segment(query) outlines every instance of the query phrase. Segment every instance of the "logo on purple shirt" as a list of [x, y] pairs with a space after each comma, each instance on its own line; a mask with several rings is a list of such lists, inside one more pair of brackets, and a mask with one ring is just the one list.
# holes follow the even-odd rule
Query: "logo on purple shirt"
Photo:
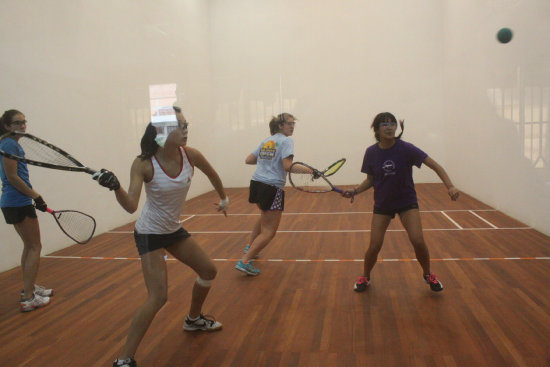
[[385, 172], [384, 176], [391, 175], [395, 175], [395, 163], [391, 160], [387, 160], [383, 163], [382, 168]]

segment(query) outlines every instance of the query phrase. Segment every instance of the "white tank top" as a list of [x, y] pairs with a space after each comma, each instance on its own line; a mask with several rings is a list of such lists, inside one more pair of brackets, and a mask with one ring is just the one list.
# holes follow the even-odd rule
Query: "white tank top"
[[179, 174], [175, 177], [169, 176], [164, 170], [157, 160], [155, 156], [151, 157], [151, 162], [153, 170], [153, 177], [151, 181], [145, 184], [146, 201], [142, 211], [135, 225], [136, 232], [144, 234], [167, 234], [175, 232], [181, 228], [181, 224], [179, 219], [188, 191], [190, 187], [194, 169], [184, 149], [180, 147], [181, 162], [182, 162]]

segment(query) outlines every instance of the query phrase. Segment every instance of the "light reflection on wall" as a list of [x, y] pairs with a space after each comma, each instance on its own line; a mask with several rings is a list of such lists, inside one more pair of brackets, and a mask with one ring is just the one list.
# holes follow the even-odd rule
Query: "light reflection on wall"
[[283, 112], [287, 112], [291, 113], [297, 104], [297, 100], [292, 98], [280, 98], [280, 93], [275, 93], [272, 99], [268, 100], [251, 100], [247, 101], [241, 100], [230, 103], [226, 103], [218, 104], [216, 111], [216, 120], [224, 122], [226, 127], [228, 127], [235, 131], [238, 130], [243, 130], [249, 127], [264, 126], [272, 117]]
[[159, 122], [163, 121], [167, 118], [174, 116], [173, 120], [175, 121], [174, 111], [172, 107], [177, 102], [176, 91], [178, 86], [174, 83], [169, 84], [150, 85], [149, 88], [151, 115], [151, 122]]
[[519, 82], [520, 87], [498, 88], [491, 88], [487, 90], [487, 94], [497, 113], [501, 117], [512, 122], [515, 126], [520, 137], [520, 142], [522, 151], [525, 157], [530, 161], [534, 168], [542, 168], [549, 167], [550, 155], [550, 148], [549, 144], [550, 134], [550, 87], [537, 85], [524, 86]]

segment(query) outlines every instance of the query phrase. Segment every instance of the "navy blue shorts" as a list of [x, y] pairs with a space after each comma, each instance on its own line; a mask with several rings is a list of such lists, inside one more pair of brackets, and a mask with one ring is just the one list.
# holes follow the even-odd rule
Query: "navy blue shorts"
[[181, 240], [189, 238], [191, 235], [182, 227], [175, 232], [168, 234], [140, 234], [134, 228], [134, 236], [136, 244], [137, 249], [140, 256], [158, 249], [162, 248], [166, 248], [172, 245]]
[[26, 205], [28, 206], [14, 207], [2, 207], [1, 209], [3, 213], [5, 220], [7, 224], [17, 224], [23, 221], [27, 217], [33, 218], [37, 218], [35, 207], [32, 205]]
[[374, 207], [373, 213], [377, 214], [391, 216], [391, 218], [394, 218], [396, 214], [400, 215], [405, 212], [412, 209], [419, 209], [418, 203], [414, 203], [398, 209], [390, 209], [392, 210], [381, 209]]
[[259, 204], [261, 210], [265, 211], [276, 210], [284, 211], [284, 190], [275, 186], [269, 185], [258, 181], [250, 180], [249, 197], [249, 202]]

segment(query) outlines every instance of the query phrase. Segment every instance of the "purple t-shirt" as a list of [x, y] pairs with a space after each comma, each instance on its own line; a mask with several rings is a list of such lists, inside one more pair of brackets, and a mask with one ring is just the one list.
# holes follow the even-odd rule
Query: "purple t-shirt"
[[396, 210], [417, 203], [417, 199], [413, 181], [412, 168], [413, 165], [419, 168], [428, 155], [424, 152], [412, 144], [396, 138], [395, 144], [390, 149], [381, 149], [377, 143], [367, 148], [362, 165], [361, 172], [371, 175], [373, 178], [375, 208], [385, 210]]

